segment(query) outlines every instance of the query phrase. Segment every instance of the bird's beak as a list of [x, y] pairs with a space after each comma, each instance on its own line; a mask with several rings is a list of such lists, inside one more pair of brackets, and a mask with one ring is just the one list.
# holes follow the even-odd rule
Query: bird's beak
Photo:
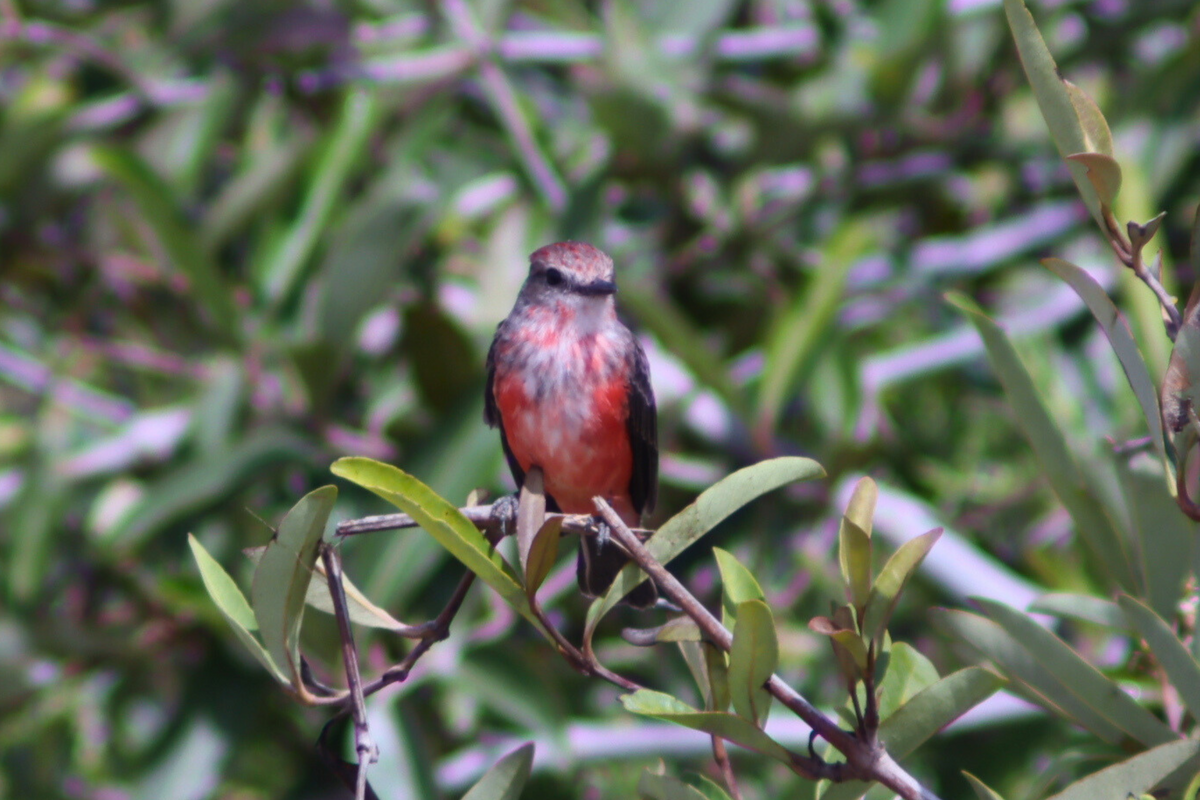
[[617, 287], [615, 282], [604, 280], [597, 280], [584, 284], [579, 284], [574, 287], [578, 293], [589, 296], [602, 296], [615, 294]]

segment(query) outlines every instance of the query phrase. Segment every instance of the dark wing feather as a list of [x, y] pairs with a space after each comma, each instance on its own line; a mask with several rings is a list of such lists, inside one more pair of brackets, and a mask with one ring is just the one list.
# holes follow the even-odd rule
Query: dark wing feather
[[518, 489], [523, 485], [525, 474], [511, 449], [504, 430], [502, 417], [495, 398], [494, 387], [496, 366], [495, 361], [495, 355], [503, 323], [497, 328], [497, 333], [489, 349], [486, 362], [486, 375], [484, 421], [490, 427], [494, 427], [499, 429], [503, 449], [513, 477]]
[[639, 342], [633, 338], [633, 362], [630, 374], [629, 401], [629, 411], [626, 423], [633, 459], [630, 487], [631, 500], [635, 509], [642, 514], [650, 513], [655, 506], [657, 493], [658, 454], [656, 405], [650, 381], [648, 360]]

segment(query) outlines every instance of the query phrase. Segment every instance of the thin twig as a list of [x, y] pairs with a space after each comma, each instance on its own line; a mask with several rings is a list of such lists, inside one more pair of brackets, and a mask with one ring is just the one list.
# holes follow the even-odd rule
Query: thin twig
[[[811, 778], [826, 777], [836, 782], [854, 779], [877, 781], [907, 800], [932, 800], [936, 797], [923, 787], [894, 761], [881, 745], [874, 746], [841, 729], [835, 722], [820, 712], [795, 690], [776, 675], [772, 675], [765, 686], [768, 692], [807, 723], [847, 758], [845, 764], [831, 764], [793, 753], [793, 769]], [[610, 527], [614, 539], [625, 548], [633, 561], [657, 583], [662, 592], [694, 620], [708, 639], [726, 652], [732, 648], [732, 634], [670, 573], [660, 564], [602, 497], [595, 497], [594, 503], [599, 514]]]
[[712, 748], [714, 759], [720, 770], [731, 800], [743, 800], [728, 754], [724, 741], [720, 736], [712, 735]]
[[[419, 523], [408, 514], [397, 513], [372, 516], [342, 521], [336, 525], [335, 534], [339, 538], [378, 532], [419, 527]], [[499, 520], [494, 517], [491, 504], [462, 507], [458, 509], [468, 520], [484, 533], [495, 534], [499, 532]], [[592, 515], [548, 513], [545, 518], [561, 517], [563, 521], [562, 532], [579, 535], [596, 535], [595, 521]], [[648, 538], [652, 531], [638, 528], [633, 530], [634, 534], [643, 539]]]
[[356, 644], [351, 626], [342, 578], [341, 566], [333, 547], [322, 545], [321, 556], [325, 569], [342, 645], [344, 666], [350, 692], [349, 696], [354, 725], [355, 743], [358, 767], [355, 794], [356, 800], [362, 800], [365, 796], [368, 765], [378, 760], [379, 752], [370, 735], [365, 706], [365, 698], [360, 675]]

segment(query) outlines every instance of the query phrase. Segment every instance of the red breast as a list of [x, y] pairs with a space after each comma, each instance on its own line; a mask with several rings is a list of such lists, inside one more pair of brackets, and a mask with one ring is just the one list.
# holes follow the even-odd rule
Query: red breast
[[[509, 446], [523, 470], [542, 467], [547, 491], [565, 513], [594, 513], [593, 496], [604, 496], [630, 525], [639, 523], [628, 492], [632, 470], [632, 455], [626, 423], [628, 415], [628, 370], [612, 367], [622, 361], [605, 357], [602, 343], [591, 343], [585, 359], [573, 365], [554, 364], [553, 359], [523, 368], [505, 368], [507, 359], [498, 358], [494, 391]], [[569, 377], [551, 373], [575, 366]], [[525, 347], [543, 344], [526, 340]], [[609, 362], [602, 365], [591, 361]]]

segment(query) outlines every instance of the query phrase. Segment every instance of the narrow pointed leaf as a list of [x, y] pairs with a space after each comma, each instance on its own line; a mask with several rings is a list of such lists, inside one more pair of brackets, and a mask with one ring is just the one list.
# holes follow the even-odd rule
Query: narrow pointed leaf
[[309, 585], [322, 536], [337, 496], [337, 487], [327, 486], [315, 490], [306, 495], [291, 509], [281, 522], [275, 537], [268, 545], [255, 570], [251, 591], [251, 601], [264, 645], [274, 661], [291, 677], [292, 684], [299, 690], [302, 686], [298, 646], [299, 633]]
[[680, 616], [671, 619], [665, 624], [652, 628], [641, 629], [635, 628], [626, 628], [622, 630], [621, 635], [627, 641], [637, 646], [652, 646], [659, 643], [672, 642], [699, 642], [703, 640], [703, 636], [697, 624], [687, 616]]
[[[825, 473], [821, 466], [811, 459], [796, 457], [782, 457], [761, 462], [734, 472], [700, 494], [695, 501], [662, 525], [646, 543], [647, 548], [661, 564], [666, 564], [722, 521], [746, 504], [768, 492], [793, 482], [823, 477]], [[589, 641], [600, 619], [617, 605], [623, 597], [647, 578], [636, 566], [630, 565], [623, 569], [605, 595], [592, 603], [588, 610], [585, 639]]]
[[1028, 607], [1030, 612], [1049, 614], [1063, 618], [1087, 622], [1123, 631], [1127, 628], [1127, 622], [1119, 606], [1111, 601], [1088, 595], [1068, 593], [1049, 593], [1041, 596]]
[[1013, 684], [1013, 688], [1036, 703], [1083, 727], [1110, 744], [1119, 745], [1127, 739], [1123, 731], [1085, 703], [1044, 667], [1013, 637], [998, 624], [977, 614], [961, 611], [935, 609], [931, 614], [936, 624], [944, 629], [954, 640], [963, 642], [994, 663]]
[[416, 478], [393, 466], [366, 458], [341, 458], [330, 468], [334, 474], [366, 488], [409, 514], [441, 545], [482, 580], [498, 592], [503, 599], [541, 632], [542, 627], [533, 614], [526, 595], [512, 568], [488, 542], [481, 532], [453, 506]]
[[1174, 739], [1178, 736], [1164, 723], [1140, 705], [1117, 685], [1074, 651], [1067, 644], [1024, 614], [998, 602], [977, 598], [977, 602], [987, 615], [1002, 627], [1017, 641], [1044, 667], [1081, 700], [1114, 725], [1136, 740], [1147, 746], [1154, 746]]
[[[1043, 116], [1060, 155], [1065, 159], [1068, 155], [1089, 151], [1089, 144], [1075, 104], [1041, 35], [1023, 0], [1004, 0], [1005, 12], [1016, 43], [1021, 62]], [[1085, 167], [1068, 162], [1069, 169], [1087, 208], [1103, 231], [1105, 226], [1097, 195], [1086, 175]]]
[[734, 709], [741, 716], [761, 726], [766, 720], [770, 707], [771, 697], [764, 687], [778, 665], [778, 644], [772, 615], [768, 606], [762, 600], [751, 600], [737, 605], [738, 623], [733, 633], [733, 641], [729, 656], [729, 677], [731, 697]]
[[1120, 596], [1118, 602], [1130, 624], [1144, 641], [1166, 673], [1172, 686], [1179, 692], [1180, 697], [1195, 719], [1200, 719], [1200, 666], [1168, 624], [1147, 605], [1130, 596]]
[[1131, 796], [1135, 797], [1148, 792], [1182, 765], [1200, 754], [1200, 741], [1188, 739], [1165, 743], [1095, 773], [1074, 783], [1048, 800], [1127, 800]]
[[289, 677], [275, 664], [270, 655], [251, 631], [258, 627], [253, 611], [234, 581], [193, 535], [189, 533], [188, 542], [207, 591], [221, 613], [230, 624], [239, 639], [270, 674], [283, 684], [291, 683]]
[[534, 742], [528, 742], [498, 760], [463, 797], [462, 800], [517, 800], [529, 779], [534, 755]]
[[1016, 421], [1032, 448], [1055, 493], [1068, 511], [1078, 532], [1109, 579], [1119, 586], [1136, 593], [1139, 587], [1134, 555], [1114, 525], [1111, 516], [1088, 477], [1079, 467], [1069, 449], [1064, 436], [1046, 409], [1028, 373], [1003, 329], [962, 295], [947, 295], [949, 302], [964, 312], [983, 338], [989, 361], [1001, 382], [1015, 415]]
[[1115, 352], [1147, 422], [1147, 429], [1169, 480], [1173, 480], [1165, 445], [1157, 391], [1145, 361], [1138, 349], [1128, 324], [1099, 283], [1084, 270], [1069, 262], [1056, 258], [1046, 258], [1041, 263], [1064, 281], [1080, 296], [1100, 325]]
[[993, 790], [971, 773], [964, 771], [963, 774], [972, 787], [977, 797], [977, 800], [1005, 800], [1002, 796]]
[[625, 709], [631, 712], [668, 721], [718, 736], [746, 748], [786, 763], [791, 763], [791, 754], [751, 722], [738, 715], [721, 712], [698, 711], [670, 695], [642, 688], [636, 692], [620, 697]]
[[[847, 676], [858, 680], [865, 673], [867, 652], [861, 636], [854, 630], [839, 627], [833, 620], [827, 617], [819, 616], [810, 620], [809, 628], [814, 632], [828, 637], [845, 651], [851, 659], [854, 671]], [[846, 672], [845, 665], [843, 665], [843, 672]]]
[[1156, 463], [1147, 458], [1131, 460], [1123, 456], [1115, 456], [1116, 471], [1129, 511], [1138, 548], [1145, 589], [1142, 595], [1159, 616], [1172, 619], [1192, 567], [1192, 555], [1196, 548], [1199, 525], [1180, 512], [1172, 492], [1164, 484], [1163, 476]]
[[728, 666], [728, 656], [724, 651], [710, 643], [701, 643], [709, 685], [710, 710], [717, 711], [725, 711], [731, 706], [731, 693]]
[[942, 534], [942, 528], [936, 528], [906, 542], [890, 558], [880, 573], [870, 593], [864, 617], [863, 634], [865, 638], [880, 642], [904, 586]]

